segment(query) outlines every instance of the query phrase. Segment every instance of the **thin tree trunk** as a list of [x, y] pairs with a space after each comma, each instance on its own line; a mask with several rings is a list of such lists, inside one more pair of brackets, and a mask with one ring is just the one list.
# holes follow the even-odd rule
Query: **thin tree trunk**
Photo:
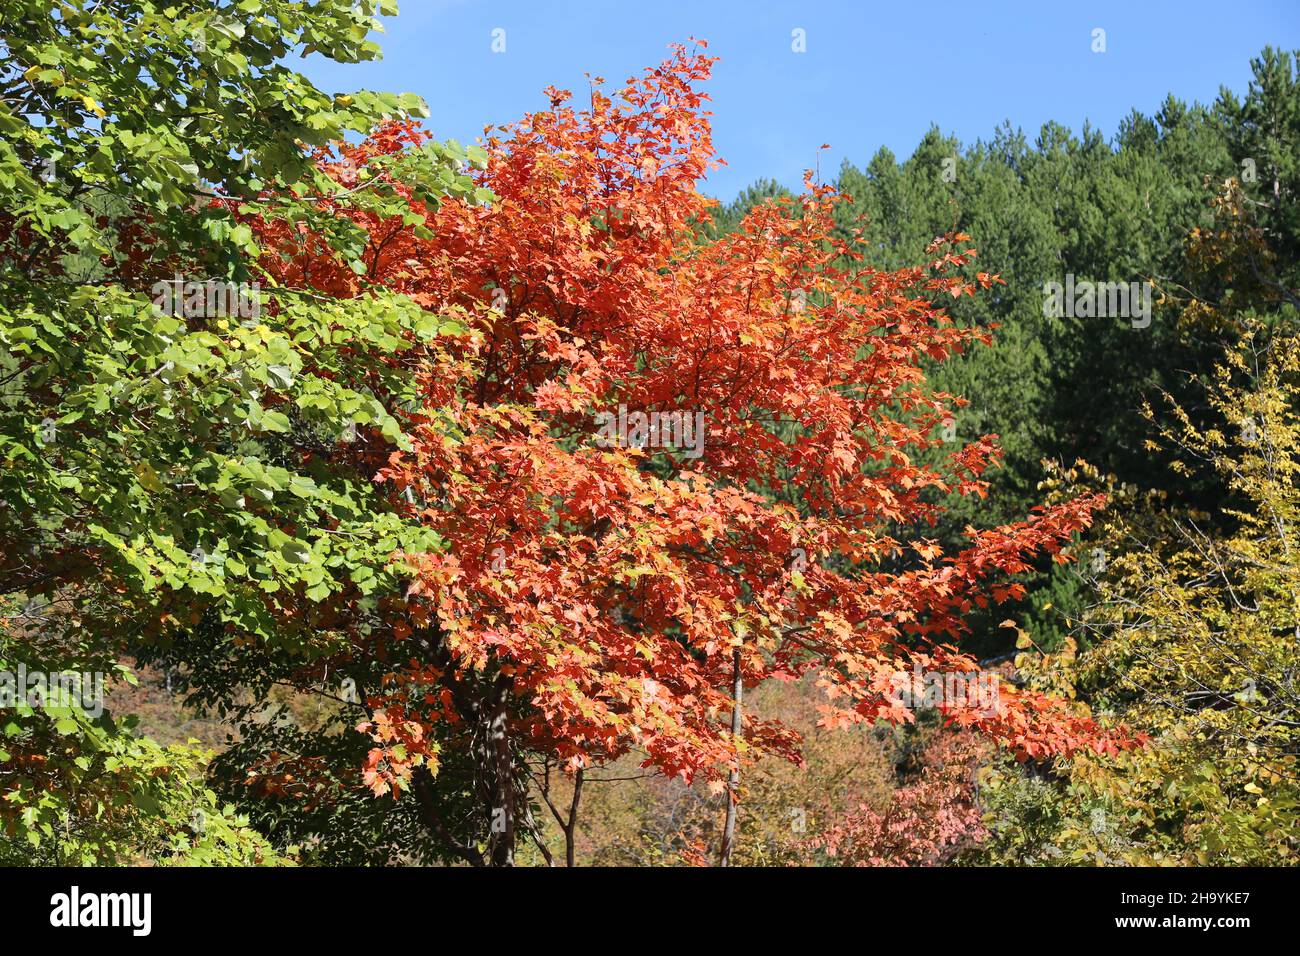
[[[727, 867], [730, 863], [734, 841], [740, 774], [739, 753], [728, 777], [726, 815], [718, 866]], [[742, 722], [743, 681], [741, 663], [741, 649], [737, 648], [733, 653], [733, 704], [731, 726], [733, 745], [738, 746], [741, 738]]]
[[565, 857], [567, 867], [576, 866], [576, 829], [579, 807], [585, 776], [585, 769], [578, 769], [575, 774], [573, 789], [567, 815], [562, 814], [551, 797], [550, 776], [550, 765], [548, 761], [544, 769], [543, 778], [537, 783], [542, 797], [565, 837]]
[[567, 823], [564, 829], [566, 848], [566, 866], [575, 867], [575, 843], [576, 825], [578, 817], [578, 809], [584, 781], [584, 769], [578, 769], [575, 775], [574, 788]]

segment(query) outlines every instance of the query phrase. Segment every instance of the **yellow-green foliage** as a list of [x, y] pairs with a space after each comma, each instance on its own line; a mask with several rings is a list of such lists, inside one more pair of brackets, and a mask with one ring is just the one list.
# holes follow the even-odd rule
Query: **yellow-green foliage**
[[1094, 646], [1071, 670], [1080, 692], [1099, 711], [1116, 711], [1133, 728], [1152, 735], [1148, 747], [1106, 761], [1080, 757], [1062, 768], [1065, 784], [1028, 781], [1003, 770], [990, 775], [986, 792], [1002, 859], [1040, 862], [1254, 864], [1293, 863], [1300, 845], [1295, 819], [1300, 790], [1296, 777], [1300, 737], [1300, 491], [1295, 481], [1300, 468], [1300, 335], [1267, 335], [1257, 329], [1248, 333], [1216, 372], [1208, 395], [1209, 415], [1172, 404], [1166, 416], [1149, 409], [1162, 448], [1175, 454], [1175, 468], [1187, 474], [1217, 474], [1228, 493], [1216, 515], [1171, 505], [1162, 495], [1122, 492], [1101, 532], [1096, 600], [1080, 624]]

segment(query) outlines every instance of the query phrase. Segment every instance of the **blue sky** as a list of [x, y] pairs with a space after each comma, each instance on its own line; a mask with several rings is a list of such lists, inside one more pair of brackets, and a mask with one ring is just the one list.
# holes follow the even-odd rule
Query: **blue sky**
[[[713, 99], [715, 146], [729, 165], [711, 175], [704, 190], [727, 201], [760, 176], [797, 186], [805, 168], [818, 164], [829, 178], [845, 158], [863, 166], [882, 144], [906, 158], [932, 122], [964, 143], [989, 136], [1006, 119], [1032, 137], [1048, 118], [1078, 130], [1086, 119], [1109, 136], [1132, 107], [1152, 114], [1169, 91], [1188, 101], [1211, 102], [1222, 84], [1241, 93], [1250, 81], [1249, 61], [1266, 45], [1300, 49], [1300, 0], [1066, 2], [958, 2], [887, 0], [401, 0], [401, 16], [387, 21], [383, 61], [339, 66], [310, 56], [299, 67], [329, 92], [366, 88], [419, 93], [431, 106], [430, 128], [441, 137], [473, 141], [488, 124], [502, 124], [547, 104], [540, 91], [549, 85], [580, 91], [587, 71], [616, 83], [663, 58], [667, 44], [696, 36], [709, 40], [709, 52], [722, 58], [707, 89]], [[1105, 29], [1106, 52], [1092, 52], [1094, 28]], [[806, 53], [792, 52], [792, 30], [804, 30]], [[492, 52], [493, 29], [505, 30], [505, 53]]]

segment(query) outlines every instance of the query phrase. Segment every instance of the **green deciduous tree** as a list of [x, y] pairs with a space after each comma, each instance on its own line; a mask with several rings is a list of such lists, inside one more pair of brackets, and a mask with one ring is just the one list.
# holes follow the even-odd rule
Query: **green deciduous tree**
[[[325, 94], [285, 63], [290, 53], [315, 53], [350, 63], [379, 55], [369, 35], [391, 2], [248, 0], [233, 5], [190, 2], [42, 3], [7, 0], [0, 5], [0, 588], [12, 607], [3, 624], [6, 662], [46, 659], [63, 668], [112, 673], [121, 653], [163, 648], [200, 630], [214, 645], [263, 645], [303, 661], [322, 656], [343, 631], [371, 627], [378, 602], [397, 589], [401, 574], [390, 556], [436, 549], [436, 537], [403, 518], [370, 478], [388, 451], [405, 443], [401, 415], [412, 397], [412, 357], [435, 346], [448, 322], [403, 296], [356, 289], [342, 298], [266, 281], [250, 221], [312, 231], [316, 256], [365, 274], [363, 231], [332, 211], [340, 205], [383, 214], [474, 190], [460, 166], [472, 158], [457, 147], [429, 143], [394, 163], [349, 170], [321, 163], [328, 142], [426, 109], [416, 97], [371, 93]], [[6, 834], [45, 853], [58, 831], [49, 814], [89, 823], [123, 799], [160, 817], [205, 791], [193, 779], [200, 757], [140, 741], [107, 714], [77, 716], [24, 705], [6, 716], [0, 807]], [[81, 842], [82, 857], [119, 858], [132, 837], [162, 853], [147, 822], [125, 817], [109, 838]]]

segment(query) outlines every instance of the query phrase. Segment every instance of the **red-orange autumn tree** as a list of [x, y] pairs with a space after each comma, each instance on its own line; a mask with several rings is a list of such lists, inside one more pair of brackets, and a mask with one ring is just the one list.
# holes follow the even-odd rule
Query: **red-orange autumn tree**
[[[388, 605], [387, 680], [365, 691], [373, 746], [363, 776], [372, 791], [419, 801], [455, 850], [472, 863], [511, 864], [519, 840], [540, 828], [529, 808], [530, 786], [558, 769], [573, 775], [631, 751], [662, 773], [704, 780], [735, 795], [741, 762], [768, 752], [799, 758], [794, 734], [744, 714], [743, 691], [765, 681], [819, 673], [828, 724], [912, 718], [897, 689], [922, 673], [974, 671], [978, 664], [955, 647], [970, 610], [1022, 594], [1011, 579], [1041, 553], [1059, 553], [1102, 501], [1085, 497], [994, 530], [969, 530], [969, 548], [947, 555], [930, 539], [900, 540], [898, 528], [932, 523], [945, 494], [984, 495], [982, 475], [998, 454], [993, 435], [958, 447], [937, 466], [921, 463], [961, 399], [928, 389], [924, 368], [990, 336], [952, 323], [941, 303], [999, 281], [985, 274], [962, 278], [975, 255], [963, 234], [935, 239], [928, 262], [887, 274], [863, 266], [858, 243], [832, 239], [832, 211], [842, 197], [809, 179], [800, 199], [756, 207], [737, 233], [706, 241], [700, 228], [712, 205], [697, 186], [715, 161], [703, 92], [713, 58], [678, 47], [667, 61], [608, 96], [597, 77], [579, 109], [565, 90], [547, 90], [552, 105], [489, 137], [481, 183], [496, 196], [486, 205], [454, 200], [395, 221], [343, 210], [369, 232], [363, 276], [321, 257], [311, 235], [261, 228], [266, 268], [282, 283], [347, 297], [381, 286], [460, 320], [467, 332], [432, 348], [420, 372], [424, 405], [409, 412], [413, 448], [393, 452], [375, 478], [448, 543], [446, 552], [406, 557], [415, 570], [407, 594]], [[1026, 757], [1131, 745], [1068, 704], [1006, 688], [991, 709], [944, 705], [952, 722], [976, 728]], [[451, 747], [469, 771], [478, 814], [468, 836], [452, 833], [429, 785]], [[351, 184], [378, 159], [420, 147], [424, 133], [397, 123], [321, 162]], [[569, 809], [552, 806], [571, 847], [579, 787]]]

